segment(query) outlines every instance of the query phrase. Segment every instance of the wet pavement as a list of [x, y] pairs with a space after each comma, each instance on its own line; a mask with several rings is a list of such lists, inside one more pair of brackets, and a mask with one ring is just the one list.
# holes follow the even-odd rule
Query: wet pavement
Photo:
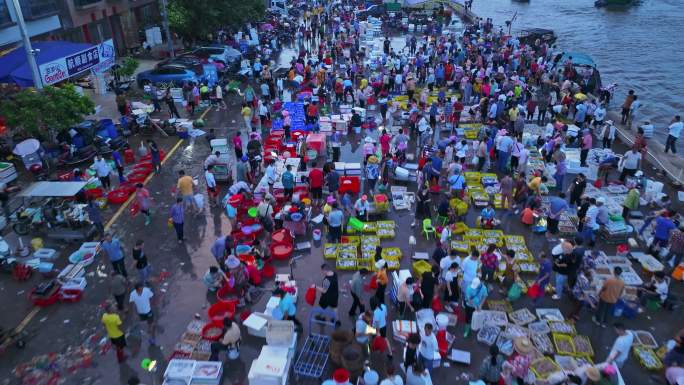
[[[124, 384], [131, 375], [137, 374], [144, 383], [160, 383], [165, 364], [179, 338], [196, 313], [206, 320], [206, 296], [201, 277], [214, 260], [208, 250], [216, 238], [231, 231], [231, 227], [221, 209], [205, 207], [201, 215], [188, 216], [185, 230], [187, 242], [179, 245], [172, 230], [166, 226], [169, 207], [173, 200], [171, 189], [175, 184], [178, 170], [183, 169], [191, 176], [202, 176], [202, 161], [211, 152], [204, 137], [184, 141], [163, 167], [162, 172], [153, 178], [147, 186], [153, 195], [155, 202], [152, 224], [146, 227], [141, 217], [132, 217], [125, 211], [111, 228], [122, 241], [128, 256], [136, 239], [143, 239], [153, 271], [152, 288], [155, 294], [154, 310], [158, 320], [157, 346], [150, 346], [141, 330], [145, 329], [130, 312], [124, 320], [131, 352], [126, 364], [118, 364], [112, 351], [102, 351], [98, 344], [105, 335], [99, 320], [102, 313], [102, 304], [110, 298], [106, 281], [111, 269], [104, 257], [88, 268], [88, 285], [84, 298], [78, 303], [53, 305], [38, 312], [27, 326], [27, 345], [22, 349], [11, 347], [3, 353], [0, 363], [0, 384], [21, 384], [10, 372], [13, 368], [40, 355], [64, 351], [69, 347], [85, 345], [95, 349], [91, 366], [62, 371], [66, 384]], [[477, 342], [475, 336], [463, 339], [463, 324], [448, 329], [456, 338], [452, 347], [472, 352], [471, 365], [467, 367], [453, 364], [448, 368], [436, 368], [433, 374], [433, 383], [467, 383], [466, 379], [476, 373], [488, 347]], [[414, 235], [418, 241], [414, 251], [433, 252], [435, 240], [426, 240], [417, 227], [412, 229], [413, 211], [392, 211], [386, 217], [396, 222], [396, 238], [382, 241], [383, 247], [400, 247], [404, 255], [401, 262], [402, 269], [411, 269], [409, 236]], [[25, 293], [41, 279], [36, 276], [29, 282], [19, 283], [9, 279], [2, 280], [0, 288], [3, 313], [2, 327], [11, 327], [19, 323], [32, 309]], [[322, 248], [314, 246], [309, 252], [295, 253], [296, 263], [275, 262], [277, 273], [293, 273], [301, 293], [310, 285], [321, 281]], [[623, 320], [628, 328], [649, 330], [661, 344], [681, 328], [681, 309], [673, 311], [648, 312], [632, 320]], [[243, 327], [240, 359], [226, 362], [223, 385], [246, 384], [247, 373], [253, 359], [257, 358], [265, 339], [250, 336]], [[576, 327], [579, 333], [590, 337], [596, 354], [595, 361], [600, 362], [605, 358], [616, 335], [611, 328], [603, 329], [595, 326], [585, 311]], [[530, 234], [513, 213], [497, 210], [504, 232], [525, 236], [529, 250], [536, 256], [549, 250], [549, 240], [543, 235]], [[229, 111], [211, 111], [206, 116], [207, 128], [215, 128], [217, 136], [230, 135], [242, 124], [237, 100], [229, 100]], [[622, 370], [627, 384], [647, 384], [651, 382], [648, 372], [641, 368], [633, 356]], [[351, 134], [344, 137], [341, 161], [359, 161], [362, 136]], [[299, 336], [298, 347], [302, 346], [305, 336], [311, 332], [328, 334], [331, 330], [309, 330], [307, 321], [310, 309], [300, 297], [297, 316], [305, 325], [304, 334]], [[346, 314], [351, 305], [351, 295], [342, 292], [339, 311], [342, 328], [351, 329], [353, 322]], [[548, 296], [538, 303], [538, 307], [558, 307], [566, 314], [569, 307], [568, 300], [554, 301]], [[143, 357], [158, 360], [160, 369], [155, 373], [144, 373], [139, 366]], [[267, 289], [249, 309], [253, 311], [262, 311], [270, 295]], [[372, 365], [380, 371], [389, 364], [384, 356], [372, 355]], [[673, 282], [670, 288], [673, 296], [680, 301], [684, 291], [680, 282]], [[393, 341], [394, 364], [400, 364], [402, 347]], [[524, 307], [535, 308], [528, 299], [523, 298], [513, 304], [514, 310]], [[56, 245], [61, 249], [62, 259], [74, 249], [74, 245]], [[339, 272], [341, 287], [351, 278], [352, 272]], [[317, 380], [306, 381], [291, 376], [290, 384], [321, 383]], [[476, 215], [471, 208], [466, 223], [473, 226]], [[128, 257], [128, 274], [135, 275], [135, 268]], [[404, 42], [393, 38], [393, 47], [400, 50]], [[611, 255], [615, 247], [597, 247]], [[489, 299], [503, 299], [495, 289]], [[396, 308], [390, 305], [390, 320], [395, 318]], [[335, 368], [330, 362], [325, 369], [328, 374]], [[163, 146], [169, 149], [174, 142], [170, 138]], [[264, 283], [264, 289], [274, 286], [272, 280]], [[311, 240], [309, 233], [297, 241]], [[666, 193], [673, 193], [672, 188], [666, 187]], [[652, 170], [646, 169], [646, 175], [652, 175]], [[408, 190], [416, 190], [413, 183]], [[439, 203], [436, 195], [432, 202]], [[369, 294], [362, 299], [367, 303]]]

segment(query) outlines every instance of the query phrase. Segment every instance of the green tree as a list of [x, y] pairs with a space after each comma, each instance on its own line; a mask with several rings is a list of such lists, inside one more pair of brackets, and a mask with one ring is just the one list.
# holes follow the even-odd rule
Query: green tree
[[16, 92], [5, 94], [0, 97], [0, 116], [4, 117], [9, 128], [16, 134], [33, 137], [40, 136], [53, 138], [56, 133], [66, 130], [83, 120], [84, 116], [94, 112], [94, 103], [88, 98], [77, 93], [73, 85], [67, 84], [60, 87], [47, 86], [41, 91], [31, 88], [22, 89]]
[[186, 42], [191, 44], [198, 40], [204, 40], [209, 34], [213, 34], [219, 29], [224, 27], [233, 28], [239, 28], [248, 22], [256, 22], [263, 16], [265, 9], [263, 0], [170, 0], [168, 9], [170, 28]]

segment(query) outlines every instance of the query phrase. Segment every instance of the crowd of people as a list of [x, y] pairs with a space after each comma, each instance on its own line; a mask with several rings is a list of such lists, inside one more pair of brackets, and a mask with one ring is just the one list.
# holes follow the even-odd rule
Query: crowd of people
[[[586, 197], [587, 177], [580, 173], [567, 183], [566, 147], [579, 148], [581, 165], [585, 166], [596, 137], [604, 148], [612, 148], [616, 135], [614, 123], [606, 118], [606, 100], [588, 97], [594, 90], [591, 71], [577, 69], [570, 56], [562, 62], [554, 47], [540, 40], [523, 42], [495, 28], [491, 20], [478, 19], [460, 34], [408, 35], [403, 43], [385, 36], [377, 52], [361, 43], [369, 27], [344, 3], [308, 8], [295, 37], [296, 53], [284, 77], [278, 77], [258, 59], [254, 64], [252, 83], [241, 92], [244, 127], [230, 138], [235, 157], [235, 177], [225, 195], [242, 194], [246, 199], [259, 198], [256, 217], [268, 232], [284, 227], [274, 186], [281, 183], [286, 203], [311, 218], [323, 214], [328, 243], [340, 243], [349, 219], [369, 220], [373, 195], [390, 190], [397, 168], [413, 160], [419, 163], [413, 226], [428, 218], [441, 224], [429, 271], [398, 283], [397, 308], [392, 312], [387, 289], [391, 283], [381, 246], [375, 256], [374, 274], [363, 268], [353, 274], [347, 286], [332, 267], [322, 264], [316, 305], [332, 314], [337, 328], [342, 326], [338, 312], [342, 290], [348, 290], [354, 302], [346, 312], [353, 321], [354, 340], [368, 351], [380, 351], [387, 356], [385, 379], [369, 367], [364, 373], [364, 383], [423, 385], [434, 367], [433, 353], [439, 350], [436, 325], [426, 324], [422, 332], [409, 335], [402, 359], [406, 376], [398, 375], [391, 363], [396, 354], [387, 331], [392, 318], [409, 319], [422, 309], [440, 309], [463, 314], [463, 338], [470, 337], [473, 314], [496, 294], [516, 300], [515, 252], [492, 244], [483, 251], [473, 248], [465, 256], [450, 247], [453, 225], [470, 218], [449, 205], [450, 198], [465, 199], [467, 171], [494, 171], [499, 177], [502, 210], [497, 211], [492, 202], [482, 209], [472, 225], [493, 230], [513, 214], [532, 232], [544, 214], [548, 225], [542, 231], [554, 238], [561, 215], [576, 209], [579, 220], [577, 237], [560, 241], [560, 252], [539, 254], [540, 271], [534, 282], [536, 304], [549, 292], [556, 301], [567, 297], [573, 305], [565, 318], [578, 322], [585, 311], [593, 311], [592, 321], [601, 328], [611, 324], [612, 310], [626, 287], [617, 266], [595, 295], [590, 294], [598, 231], [609, 222], [605, 200]], [[237, 241], [229, 235], [218, 238], [210, 250], [217, 263], [202, 276], [211, 302], [220, 288], [228, 284], [244, 306], [250, 305], [252, 287], [260, 285], [259, 270], [235, 257]], [[335, 130], [330, 137], [331, 155], [324, 164], [309, 161], [305, 139], [292, 137], [292, 119], [283, 104], [300, 99], [304, 102], [305, 124], [317, 133], [321, 116], [339, 111], [343, 104], [367, 110], [365, 118], [355, 109], [346, 129]], [[475, 377], [487, 384], [531, 384], [532, 342], [524, 336], [513, 340], [515, 354], [506, 357], [493, 345]], [[684, 255], [684, 225], [679, 225], [677, 212], [665, 199], [647, 220], [640, 233], [653, 221], [655, 227], [648, 251], [675, 267]], [[605, 164], [601, 175], [606, 183], [612, 170], [616, 183], [625, 183], [629, 190], [622, 214], [626, 221], [639, 206], [640, 186], [634, 177], [640, 168], [647, 142], [640, 126], [637, 142], [614, 164]], [[616, 371], [628, 358], [632, 335], [619, 321], [613, 323], [617, 339], [602, 365], [588, 366], [577, 377], [561, 378], [558, 383], [615, 383]], [[132, 247], [140, 282], [129, 297], [141, 319], [149, 323], [150, 343], [154, 343], [154, 320], [149, 303], [154, 294], [146, 285], [150, 272], [141, 241]], [[301, 158], [299, 171], [289, 165], [278, 175], [273, 158], [263, 157], [263, 140], [275, 119], [283, 120], [283, 142], [297, 142], [292, 156]], [[340, 147], [347, 142], [360, 149], [365, 184], [359, 193], [339, 193], [341, 173], [333, 165], [340, 160]], [[171, 206], [169, 224], [175, 229], [178, 242], [184, 242], [185, 212], [201, 209], [192, 178], [180, 170], [175, 204]], [[117, 308], [124, 308], [126, 271], [119, 241], [107, 234], [102, 245], [116, 273], [112, 279]], [[638, 292], [642, 306], [652, 300], [669, 309], [669, 278], [661, 271]], [[222, 350], [237, 351], [241, 340], [239, 326], [230, 320], [225, 323], [223, 338], [211, 346], [214, 359]], [[126, 340], [120, 330], [121, 321], [110, 307], [102, 318], [121, 361]], [[280, 298], [279, 315], [302, 329], [293, 295], [278, 288], [273, 294]], [[211, 154], [204, 163], [208, 201], [218, 206], [219, 190], [212, 172], [221, 154]], [[681, 334], [666, 363], [670, 385], [683, 370]], [[623, 105], [623, 123], [638, 122], [640, 101], [632, 91]], [[547, 164], [553, 165], [553, 176], [527, 167], [531, 151], [539, 151]], [[269, 238], [252, 242], [249, 253], [262, 262], [269, 259]], [[297, 171], [306, 173], [309, 198], [300, 201], [295, 193]], [[135, 197], [148, 223], [150, 202], [148, 193], [141, 185]], [[668, 148], [673, 149], [683, 125], [678, 115], [671, 124]], [[482, 124], [475, 138], [467, 138], [458, 132], [464, 122]], [[523, 133], [528, 125], [541, 126], [541, 133], [533, 143], [523, 141]], [[232, 226], [237, 226], [235, 207], [225, 205]], [[550, 211], [542, 213], [542, 196], [549, 196]], [[184, 90], [193, 101], [198, 97], [195, 87]]]

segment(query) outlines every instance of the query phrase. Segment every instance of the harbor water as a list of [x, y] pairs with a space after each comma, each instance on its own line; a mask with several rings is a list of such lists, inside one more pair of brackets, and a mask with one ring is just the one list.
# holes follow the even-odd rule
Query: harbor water
[[[628, 90], [633, 88], [643, 103], [639, 125], [647, 118], [655, 125], [655, 140], [664, 143], [667, 135], [667, 127], [674, 115], [684, 115], [684, 91], [681, 86], [682, 71], [679, 51], [684, 45], [684, 34], [681, 23], [681, 0], [644, 0], [633, 6], [625, 7], [594, 8], [594, 0], [559, 1], [555, 0], [534, 0], [524, 3], [507, 0], [473, 0], [472, 12], [483, 18], [492, 18], [495, 25], [503, 25], [517, 12], [512, 28], [513, 32], [526, 28], [546, 28], [554, 30], [558, 38], [556, 45], [560, 50], [582, 52], [591, 56], [600, 69], [603, 84], [618, 83], [618, 88], [610, 107], [619, 108]], [[679, 141], [679, 150], [684, 150], [684, 144]]]

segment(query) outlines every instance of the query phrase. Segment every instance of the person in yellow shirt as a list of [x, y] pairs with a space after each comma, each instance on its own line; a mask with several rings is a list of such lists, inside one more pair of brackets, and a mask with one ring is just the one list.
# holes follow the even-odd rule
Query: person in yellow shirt
[[532, 192], [536, 194], [540, 194], [541, 192], [541, 185], [547, 181], [547, 178], [544, 176], [536, 176], [528, 183], [528, 187]]
[[375, 296], [380, 303], [385, 303], [385, 290], [388, 284], [388, 279], [386, 266], [387, 264], [385, 260], [382, 259], [376, 263], [376, 267], [379, 271], [376, 273], [377, 287], [375, 294]]
[[122, 323], [120, 316], [116, 313], [112, 304], [107, 304], [105, 311], [101, 319], [101, 321], [106, 329], [107, 335], [116, 350], [116, 355], [118, 363], [124, 362], [126, 358], [124, 351], [126, 344], [125, 334], [121, 331], [120, 327]]
[[199, 210], [197, 206], [193, 197], [194, 191], [194, 185], [192, 177], [185, 174], [184, 170], [180, 170], [176, 188], [178, 193], [182, 197], [185, 208], [188, 208], [188, 206], [192, 206], [197, 210]]
[[241, 116], [242, 116], [246, 126], [249, 130], [252, 130], [252, 123], [251, 125], [252, 117], [252, 110], [247, 103], [243, 103], [242, 106], [241, 112]]

